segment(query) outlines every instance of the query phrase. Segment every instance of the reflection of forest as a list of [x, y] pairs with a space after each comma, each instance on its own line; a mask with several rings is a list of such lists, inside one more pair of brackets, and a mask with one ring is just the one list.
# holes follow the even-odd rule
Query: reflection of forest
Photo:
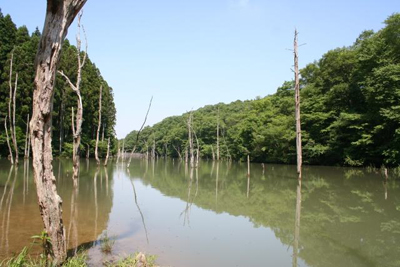
[[[72, 161], [66, 160], [55, 160], [53, 165], [56, 179], [58, 192], [63, 200], [63, 217], [68, 243], [68, 248], [89, 244], [95, 240], [107, 226], [112, 205], [112, 192], [111, 188], [112, 166], [108, 167], [106, 176], [103, 166], [98, 171], [97, 179], [95, 179], [97, 167], [96, 161], [91, 161], [87, 167], [85, 159], [81, 163], [78, 191], [73, 190], [72, 173]], [[24, 246], [28, 246], [32, 241], [31, 236], [40, 234], [43, 228], [43, 224], [41, 219], [37, 202], [36, 190], [31, 171], [24, 162], [20, 164], [16, 171], [14, 169], [8, 180], [10, 168], [8, 162], [3, 159], [0, 163], [0, 197], [4, 195], [4, 200], [0, 209], [0, 229], [9, 229], [0, 235], [0, 258], [3, 258], [21, 250]], [[33, 247], [32, 253], [40, 252], [40, 247]]]
[[[301, 188], [301, 220], [298, 243], [298, 256], [311, 266], [399, 266], [400, 240], [400, 189], [395, 180], [390, 180], [385, 185], [380, 175], [355, 169], [326, 167], [305, 167], [303, 173], [303, 180]], [[183, 201], [191, 200], [196, 206], [219, 213], [226, 212], [235, 216], [245, 216], [257, 227], [270, 227], [278, 238], [284, 245], [295, 246], [295, 234], [296, 204], [298, 183], [295, 166], [267, 165], [264, 176], [260, 165], [252, 165], [251, 178], [248, 189], [247, 170], [245, 164], [221, 162], [217, 168], [217, 163], [202, 162], [198, 171], [198, 186], [196, 197], [188, 197], [189, 172], [185, 172], [185, 163], [160, 160], [155, 162], [153, 171], [146, 171], [146, 161], [135, 161], [130, 170], [131, 177], [142, 177], [143, 183], [150, 185], [168, 196], [179, 198]], [[388, 197], [385, 201], [385, 190], [387, 190]]]

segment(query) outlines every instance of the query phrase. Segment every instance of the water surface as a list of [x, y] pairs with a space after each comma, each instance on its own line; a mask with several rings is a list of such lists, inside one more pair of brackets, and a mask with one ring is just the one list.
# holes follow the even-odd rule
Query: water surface
[[[78, 192], [72, 189], [72, 162], [67, 160], [54, 161], [54, 169], [59, 193], [63, 200], [63, 215], [70, 252], [82, 247], [89, 248], [90, 264], [95, 266], [112, 257], [101, 254], [98, 238], [105, 232], [116, 239], [112, 255], [125, 255], [139, 251], [158, 255], [158, 263], [167, 266], [400, 266], [400, 193], [399, 182], [392, 177], [387, 181], [377, 172], [358, 169], [327, 167], [305, 167], [301, 185], [297, 179], [295, 166], [265, 165], [264, 172], [260, 164], [251, 164], [251, 178], [247, 178], [247, 164], [220, 162], [202, 161], [198, 169], [191, 169], [182, 162], [162, 159], [157, 161], [133, 160], [128, 170], [126, 163], [113, 163], [106, 167], [98, 167], [94, 161], [82, 161]], [[0, 257], [4, 258], [18, 252], [32, 241], [30, 237], [39, 233], [42, 228], [31, 167], [22, 163], [15, 171], [6, 160], [1, 160], [0, 165]], [[34, 247], [31, 252], [39, 253], [41, 249]]]

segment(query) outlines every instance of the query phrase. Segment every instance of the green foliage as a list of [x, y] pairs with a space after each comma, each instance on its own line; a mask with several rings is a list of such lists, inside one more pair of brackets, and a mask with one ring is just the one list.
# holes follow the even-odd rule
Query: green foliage
[[[400, 160], [400, 14], [394, 14], [385, 21], [386, 26], [378, 32], [363, 31], [352, 46], [339, 48], [329, 51], [319, 60], [308, 65], [301, 70], [301, 116], [303, 143], [303, 162], [310, 164], [363, 166], [399, 166]], [[212, 150], [216, 151], [217, 114], [219, 109], [220, 127], [220, 145], [221, 157], [242, 160], [250, 153], [251, 161], [285, 163], [296, 163], [294, 104], [294, 82], [284, 82], [275, 94], [249, 101], [238, 101], [228, 104], [219, 103], [213, 106], [206, 106], [193, 112], [194, 129], [198, 137], [201, 157], [212, 158]], [[176, 157], [187, 149], [187, 129], [186, 120], [188, 113], [179, 116], [169, 117], [151, 127], [144, 128], [138, 144], [138, 150], [142, 152], [149, 151], [154, 139], [156, 142], [156, 152], [160, 155]], [[127, 149], [134, 147], [136, 133], [135, 130], [125, 137]]]
[[[0, 125], [0, 156], [8, 156], [4, 127], [4, 118], [8, 113], [10, 60], [12, 50], [14, 54], [12, 83], [15, 79], [15, 75], [18, 71], [18, 86], [16, 96], [16, 133], [19, 152], [22, 156], [24, 147], [27, 115], [32, 113], [32, 104], [35, 69], [34, 62], [41, 33], [37, 30], [29, 36], [28, 29], [24, 26], [17, 28], [9, 15], [3, 16], [0, 11]], [[98, 105], [100, 85], [103, 85], [101, 135], [104, 130], [104, 139], [111, 138], [111, 152], [115, 149], [115, 135], [114, 128], [116, 121], [116, 111], [113, 96], [113, 90], [102, 77], [98, 68], [88, 57], [82, 72], [81, 90], [83, 105], [82, 144], [84, 145], [80, 150], [82, 155], [86, 154], [87, 145], [96, 139], [96, 133], [98, 122]], [[76, 107], [77, 97], [63, 78], [57, 75], [56, 79], [53, 106], [53, 154], [71, 157], [72, 152], [67, 143], [72, 143], [71, 114], [72, 107]], [[68, 75], [75, 84], [77, 67], [76, 47], [71, 45], [67, 39], [63, 45], [63, 49], [58, 68]], [[103, 145], [100, 150], [102, 155], [107, 152]]]

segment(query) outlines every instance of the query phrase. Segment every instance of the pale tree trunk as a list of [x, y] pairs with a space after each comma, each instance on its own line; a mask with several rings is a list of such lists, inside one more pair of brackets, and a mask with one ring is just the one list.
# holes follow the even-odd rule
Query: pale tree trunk
[[214, 149], [212, 144], [211, 146], [212, 154], [212, 158], [214, 162], [215, 160], [215, 154]]
[[28, 147], [29, 143], [28, 143], [29, 127], [29, 114], [27, 115], [26, 130], [25, 143], [24, 154], [24, 158], [28, 158]]
[[301, 179], [302, 161], [302, 149], [301, 132], [300, 111], [300, 91], [299, 78], [298, 57], [298, 44], [297, 42], [298, 34], [297, 30], [295, 30], [294, 39], [294, 62], [295, 84], [295, 108], [296, 130], [296, 140], [297, 162], [297, 171], [299, 175], [299, 179]]
[[[100, 161], [98, 155], [98, 146], [99, 138], [101, 123], [101, 111], [102, 107], [101, 103], [102, 99], [102, 86], [100, 86], [99, 101], [99, 111], [98, 125], [96, 137], [95, 152], [95, 158], [98, 165], [100, 165]], [[104, 129], [103, 132], [104, 134]]]
[[16, 95], [18, 79], [18, 73], [16, 73], [15, 84], [13, 95], [13, 126], [12, 139], [14, 147], [15, 153], [15, 164], [18, 164], [18, 160], [19, 156], [18, 153], [18, 149], [16, 135], [15, 119], [16, 107]]
[[104, 136], [105, 126], [103, 123], [102, 132], [102, 137], [101, 142], [104, 142]]
[[64, 96], [65, 93], [63, 89], [61, 91], [61, 99], [60, 116], [60, 135], [59, 152], [60, 156], [62, 152], [62, 150], [64, 139], [64, 113], [65, 109]]
[[7, 144], [9, 149], [9, 155], [11, 164], [14, 164], [14, 159], [13, 154], [10, 143], [8, 131], [7, 122], [7, 115], [4, 119], [4, 124], [6, 135]]
[[104, 164], [106, 167], [108, 163], [109, 154], [110, 142], [110, 136], [108, 139], [107, 151], [106, 158]]
[[[10, 62], [9, 83], [9, 93], [8, 112], [8, 116], [10, 127], [10, 133], [12, 142], [14, 147], [15, 155], [15, 160], [11, 160], [12, 163], [18, 164], [18, 149], [16, 140], [15, 127], [15, 107], [16, 101], [15, 96], [17, 87], [18, 77], [18, 73], [16, 73], [14, 92], [13, 91], [12, 81], [13, 69], [13, 59], [14, 49], [11, 53]], [[11, 151], [11, 155], [13, 159], [12, 153]]]
[[193, 119], [192, 112], [190, 112], [187, 123], [188, 131], [188, 141], [189, 145], [190, 159], [190, 165], [192, 169], [194, 166], [194, 147], [193, 142], [192, 125], [192, 121]]
[[200, 150], [199, 143], [195, 130], [193, 128], [193, 133], [196, 140], [196, 166], [195, 164], [196, 168], [200, 165], [199, 164]]
[[[63, 71], [58, 71], [65, 79], [69, 85], [71, 89], [75, 92], [78, 98], [77, 103], [76, 122], [74, 119], [74, 113], [72, 116], [73, 143], [73, 179], [76, 180], [79, 174], [80, 158], [79, 151], [81, 141], [81, 137], [83, 117], [83, 109], [81, 93], [80, 88], [82, 73], [82, 69], [85, 64], [87, 56], [87, 45], [86, 34], [85, 37], [86, 45], [84, 54], [82, 60], [80, 55], [81, 51], [80, 26], [81, 27], [80, 21], [82, 16], [82, 12], [78, 16], [78, 28], [76, 37], [77, 47], [77, 57], [78, 61], [77, 78], [75, 86], [70, 80], [69, 77], [65, 75]], [[71, 112], [73, 113], [73, 108]]]
[[219, 139], [219, 109], [218, 107], [217, 120], [217, 134], [216, 132], [217, 138], [217, 145], [216, 158], [218, 162], [220, 159], [220, 154]]
[[247, 168], [248, 166], [247, 176], [250, 177], [250, 156], [248, 153], [247, 158]]
[[182, 161], [182, 156], [180, 152], [179, 147], [177, 149], [172, 143], [172, 146], [178, 154], [178, 156]]
[[53, 263], [58, 266], [66, 259], [66, 248], [65, 231], [62, 219], [62, 201], [57, 192], [55, 179], [52, 166], [52, 150], [51, 143], [52, 113], [54, 90], [54, 85], [57, 65], [60, 57], [61, 48], [69, 27], [76, 15], [86, 2], [86, 0], [66, 0], [62, 1], [54, 0], [48, 0], [45, 23], [35, 60], [36, 73], [35, 76], [35, 89], [33, 95], [33, 111], [32, 118], [30, 122], [30, 130], [33, 159], [34, 179], [36, 184], [38, 201], [40, 211], [45, 229], [50, 239], [52, 252], [54, 256]]

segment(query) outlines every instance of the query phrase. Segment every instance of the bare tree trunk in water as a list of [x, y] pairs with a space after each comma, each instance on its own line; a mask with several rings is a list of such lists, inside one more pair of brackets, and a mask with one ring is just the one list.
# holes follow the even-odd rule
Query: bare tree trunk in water
[[65, 93], [63, 89], [61, 91], [61, 99], [60, 116], [60, 134], [59, 153], [61, 156], [63, 144], [64, 142], [64, 116], [65, 108], [64, 97]]
[[[15, 97], [17, 86], [18, 76], [18, 72], [16, 75], [15, 81], [15, 85], [14, 94], [13, 91], [12, 81], [13, 69], [13, 60], [14, 48], [11, 53], [10, 63], [9, 82], [9, 93], [8, 112], [8, 116], [10, 127], [10, 133], [12, 142], [14, 147], [15, 155], [15, 160], [12, 152], [10, 153], [11, 157], [11, 160], [12, 164], [18, 164], [18, 151], [16, 139], [15, 128]], [[12, 110], [11, 107], [11, 103], [12, 105]]]
[[[95, 158], [98, 166], [99, 164], [100, 166], [100, 161], [98, 155], [98, 148], [99, 136], [101, 124], [101, 111], [102, 107], [101, 103], [102, 99], [102, 86], [100, 86], [99, 101], [99, 112], [98, 125], [96, 137], [95, 154]], [[104, 131], [103, 132], [104, 134]]]
[[18, 164], [18, 160], [19, 156], [16, 136], [15, 117], [16, 109], [16, 95], [18, 79], [18, 73], [16, 73], [15, 84], [13, 95], [13, 117], [12, 121], [13, 125], [12, 129], [13, 129], [12, 135], [12, 139], [14, 147], [15, 153], [15, 164]]
[[247, 158], [247, 163], [248, 167], [247, 176], [250, 177], [250, 157], [248, 153]]
[[52, 113], [55, 77], [57, 66], [60, 57], [61, 47], [67, 33], [68, 28], [72, 22], [76, 15], [86, 2], [86, 0], [48, 0], [45, 23], [35, 60], [36, 73], [35, 76], [35, 89], [33, 95], [33, 111], [32, 118], [30, 122], [30, 132], [33, 158], [34, 180], [36, 184], [37, 194], [39, 207], [45, 229], [50, 239], [52, 252], [54, 256], [53, 263], [59, 265], [66, 259], [66, 248], [65, 231], [62, 219], [62, 201], [57, 192], [55, 179], [52, 166], [52, 150], [51, 143]]
[[302, 149], [301, 132], [300, 111], [300, 90], [299, 79], [298, 58], [298, 45], [297, 40], [298, 34], [297, 30], [295, 30], [294, 39], [294, 62], [295, 84], [295, 107], [296, 129], [296, 139], [297, 161], [297, 171], [299, 175], [299, 179], [301, 179], [302, 161]]
[[25, 144], [24, 152], [24, 156], [25, 160], [27, 158], [28, 148], [29, 143], [28, 143], [29, 127], [29, 114], [27, 115], [26, 128]]
[[213, 144], [212, 146], [211, 144], [212, 156], [213, 161], [215, 161], [215, 153], [213, 148]]
[[7, 121], [7, 115], [4, 119], [4, 124], [6, 135], [7, 143], [9, 150], [9, 155], [11, 164], [14, 165], [14, 158], [10, 143], [8, 132]]
[[193, 119], [192, 112], [190, 112], [189, 117], [187, 122], [188, 132], [188, 139], [190, 155], [190, 165], [192, 169], [194, 166], [194, 151], [193, 142], [192, 125], [192, 121]]
[[220, 160], [220, 156], [219, 141], [219, 109], [218, 107], [217, 122], [217, 145], [216, 158], [218, 162]]
[[109, 154], [110, 142], [110, 136], [108, 139], [107, 151], [106, 158], [104, 164], [106, 167], [108, 163]]
[[81, 28], [80, 21], [82, 16], [82, 12], [78, 16], [78, 29], [76, 37], [78, 66], [77, 73], [77, 78], [75, 86], [70, 80], [69, 77], [64, 74], [63, 71], [58, 71], [65, 79], [71, 88], [76, 94], [78, 98], [77, 101], [77, 106], [76, 121], [74, 121], [74, 114], [72, 114], [73, 143], [73, 180], [77, 179], [79, 174], [80, 158], [80, 148], [82, 127], [83, 117], [83, 107], [81, 93], [80, 88], [82, 69], [85, 63], [87, 56], [87, 45], [86, 34], [85, 37], [86, 43], [86, 47], [82, 60], [80, 55], [81, 51], [80, 26]]

